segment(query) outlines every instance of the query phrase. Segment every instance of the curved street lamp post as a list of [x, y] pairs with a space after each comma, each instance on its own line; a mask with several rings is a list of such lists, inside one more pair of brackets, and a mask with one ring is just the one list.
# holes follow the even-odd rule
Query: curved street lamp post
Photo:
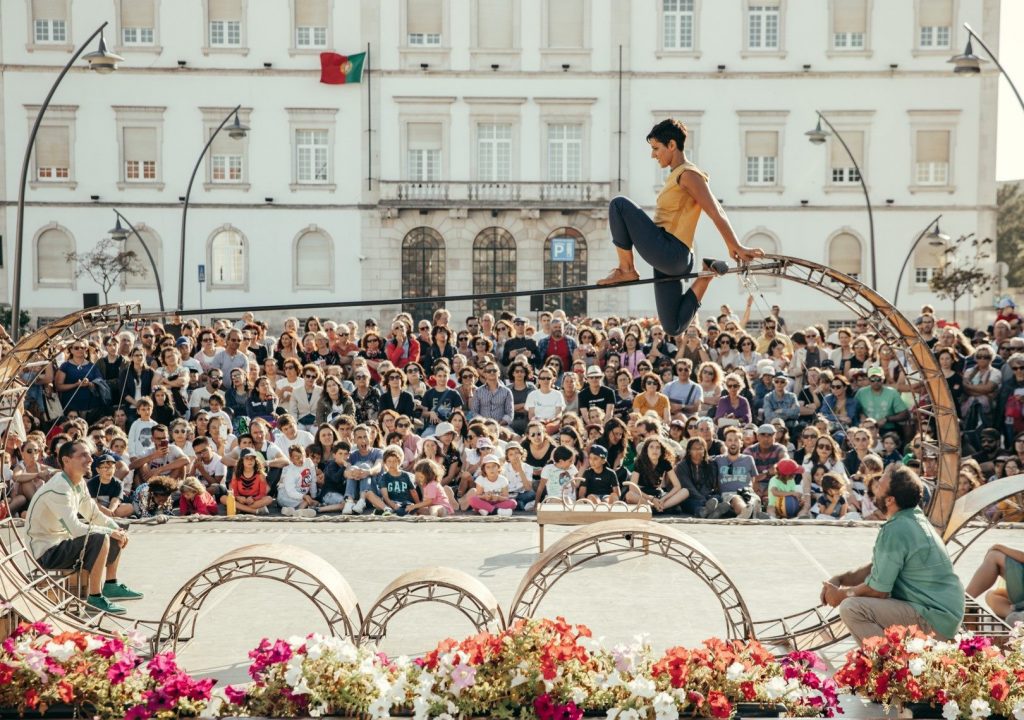
[[904, 273], [909, 262], [917, 246], [924, 237], [929, 237], [929, 244], [936, 246], [944, 245], [950, 240], [949, 236], [941, 232], [939, 225], [939, 221], [943, 215], [940, 214], [927, 225], [916, 238], [906, 256], [901, 267], [897, 280], [892, 303], [894, 307], [898, 307], [898, 300]]
[[[864, 194], [867, 209], [869, 224], [869, 246], [871, 270], [871, 289], [877, 289], [877, 269], [874, 226], [872, 206], [862, 171], [856, 159], [839, 132], [835, 128], [820, 111], [815, 111], [819, 119], [815, 129], [805, 133], [811, 143], [817, 145], [825, 144], [827, 137], [831, 134], [840, 142], [855, 169]], [[823, 130], [821, 126], [822, 121], [828, 126], [829, 131]]]
[[20, 179], [16, 221], [16, 234], [14, 240], [14, 261], [11, 300], [11, 338], [16, 343], [20, 336], [21, 277], [22, 271], [25, 200], [25, 195], [30, 162], [35, 141], [44, 116], [58, 87], [68, 72], [95, 37], [99, 36], [99, 42], [96, 50], [83, 56], [90, 68], [101, 74], [107, 74], [117, 69], [117, 64], [124, 59], [108, 50], [102, 33], [108, 23], [104, 22], [91, 34], [68, 61], [53, 83], [40, 108], [30, 132], [25, 150]]
[[954, 64], [954, 72], [958, 74], [979, 74], [981, 70], [981, 63], [986, 61], [973, 53], [972, 38], [977, 40], [1008, 82], [1023, 110], [1024, 108], [1024, 100], [1013, 81], [994, 53], [989, 48], [981, 37], [973, 29], [966, 21], [963, 26], [969, 34], [964, 53], [953, 57], [948, 62]]
[[185, 269], [185, 250], [187, 215], [193, 184], [203, 160], [213, 141], [230, 119], [234, 116], [234, 122], [228, 129], [229, 136], [233, 139], [244, 139], [251, 128], [240, 123], [238, 113], [242, 105], [237, 105], [220, 123], [208, 139], [201, 152], [196, 162], [189, 181], [184, 202], [181, 226], [179, 272], [177, 303], [176, 307], [179, 311], [183, 310], [183, 300]]
[[113, 210], [117, 218], [115, 227], [108, 232], [112, 239], [119, 242], [125, 241], [129, 235], [129, 231], [124, 229], [121, 223], [121, 219], [127, 224], [132, 234], [134, 234], [142, 246], [148, 258], [154, 274], [160, 310], [163, 313], [165, 309], [162, 293], [162, 288], [161, 279], [154, 258], [143, 237], [127, 218], [115, 208]]

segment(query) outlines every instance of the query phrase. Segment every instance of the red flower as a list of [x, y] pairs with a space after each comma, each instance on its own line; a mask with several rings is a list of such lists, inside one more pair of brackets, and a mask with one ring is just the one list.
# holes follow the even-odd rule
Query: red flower
[[991, 697], [997, 701], [1003, 701], [1009, 696], [1009, 686], [1007, 682], [1007, 672], [1002, 670], [995, 673], [989, 680], [989, 690]]
[[66, 704], [70, 704], [73, 700], [75, 696], [73, 686], [67, 682], [62, 680], [58, 685], [58, 693], [61, 700]]
[[746, 701], [751, 702], [756, 699], [756, 691], [753, 682], [749, 681], [746, 681], [740, 684], [740, 689]]
[[888, 673], [883, 672], [877, 676], [874, 691], [876, 698], [885, 695], [888, 689], [890, 677]]
[[708, 695], [708, 703], [713, 717], [720, 718], [729, 718], [732, 714], [732, 707], [727, 697], [722, 693], [718, 691], [710, 691]]
[[38, 706], [39, 702], [39, 696], [36, 690], [30, 688], [25, 695], [25, 702], [26, 706], [30, 709], [34, 709]]

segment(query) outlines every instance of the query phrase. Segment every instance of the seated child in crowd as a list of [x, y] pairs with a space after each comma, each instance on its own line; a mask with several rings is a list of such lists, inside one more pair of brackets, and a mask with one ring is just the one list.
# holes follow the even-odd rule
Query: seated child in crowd
[[516, 506], [516, 500], [509, 497], [509, 480], [501, 474], [502, 464], [497, 455], [486, 455], [482, 461], [482, 473], [476, 477], [476, 492], [469, 500], [469, 505], [481, 515], [486, 516], [496, 513], [503, 516], [511, 516], [513, 510]]
[[217, 501], [198, 478], [189, 476], [181, 483], [179, 502], [179, 510], [181, 517], [195, 514], [216, 516], [218, 512], [218, 506]]
[[565, 446], [557, 446], [551, 456], [551, 463], [545, 465], [541, 472], [542, 488], [544, 497], [560, 498], [570, 502], [576, 500], [577, 472], [575, 464], [575, 451]]
[[290, 464], [283, 468], [278, 486], [277, 502], [281, 508], [282, 515], [309, 518], [316, 517], [316, 507], [320, 504], [312, 497], [315, 490], [315, 467], [300, 445], [291, 445], [289, 449]]
[[408, 507], [409, 512], [416, 512], [422, 515], [431, 515], [437, 517], [445, 517], [454, 514], [454, 495], [451, 489], [441, 484], [444, 473], [442, 466], [433, 460], [424, 459], [417, 462], [414, 467], [415, 479], [421, 490], [422, 500]]

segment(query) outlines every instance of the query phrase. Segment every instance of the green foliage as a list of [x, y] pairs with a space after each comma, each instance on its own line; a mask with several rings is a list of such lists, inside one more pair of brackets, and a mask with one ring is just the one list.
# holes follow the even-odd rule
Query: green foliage
[[997, 259], [1006, 262], [1009, 268], [1008, 283], [1013, 287], [1024, 285], [1024, 183], [1009, 183], [999, 188], [997, 196], [998, 209], [997, 222]]
[[[0, 324], [5, 328], [10, 329], [11, 325], [12, 307], [8, 304], [2, 304], [0, 307]], [[22, 308], [19, 313], [22, 328], [25, 328], [29, 323], [31, 319], [30, 313]]]
[[987, 248], [993, 243], [990, 238], [979, 240], [972, 233], [958, 238], [945, 248], [942, 262], [930, 281], [930, 288], [941, 299], [952, 300], [955, 320], [957, 302], [965, 296], [976, 297], [989, 290], [997, 282], [997, 277], [992, 271], [991, 254]]

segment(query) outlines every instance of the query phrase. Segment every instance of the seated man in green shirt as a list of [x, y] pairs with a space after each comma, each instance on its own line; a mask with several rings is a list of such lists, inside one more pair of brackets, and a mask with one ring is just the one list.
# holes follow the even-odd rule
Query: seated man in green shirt
[[881, 367], [871, 367], [867, 372], [869, 385], [858, 390], [855, 397], [863, 413], [877, 422], [880, 430], [892, 430], [896, 427], [895, 423], [905, 420], [908, 416], [909, 411], [901, 395], [895, 388], [886, 386], [884, 382], [885, 378]]
[[866, 638], [882, 635], [890, 625], [914, 625], [943, 639], [950, 639], [956, 634], [963, 620], [965, 600], [963, 587], [953, 570], [952, 564], [940, 538], [919, 506], [923, 496], [923, 484], [911, 469], [895, 463], [888, 466], [874, 488], [875, 502], [887, 519], [877, 535], [871, 564], [832, 578], [823, 584], [821, 602], [839, 608], [840, 617], [859, 644]]

